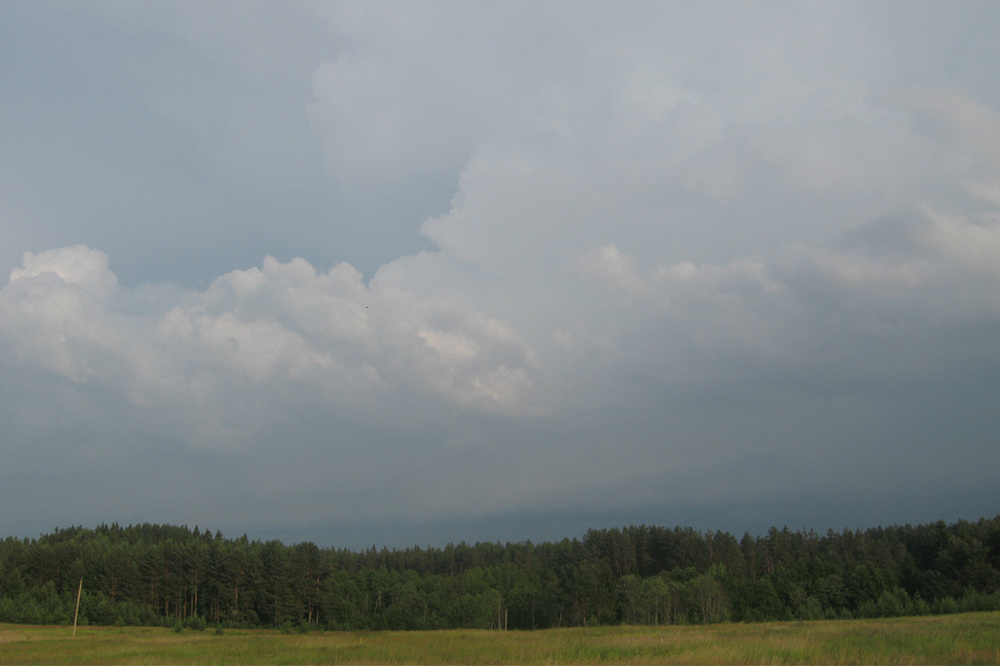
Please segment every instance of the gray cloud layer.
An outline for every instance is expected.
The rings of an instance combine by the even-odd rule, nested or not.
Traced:
[[[592,523],[641,521],[740,530],[785,523],[820,528],[993,514],[1000,498],[990,475],[1000,461],[1000,94],[990,71],[1000,14],[989,5],[719,4],[312,4],[91,4],[4,6],[4,58],[13,64],[0,127],[9,148],[0,159],[0,231],[11,278],[0,292],[0,443],[4,525],[26,534],[72,523],[162,521],[355,546],[455,539],[559,538]]]

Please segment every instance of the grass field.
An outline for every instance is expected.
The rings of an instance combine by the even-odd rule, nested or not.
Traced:
[[[80,627],[74,639],[71,627],[0,625],[0,664],[672,664],[1000,664],[1000,613],[977,613],[959,615],[878,620],[798,622],[659,627],[611,627],[545,630],[534,632],[447,631],[425,632],[318,632],[290,635],[272,631],[182,632],[159,628]]]

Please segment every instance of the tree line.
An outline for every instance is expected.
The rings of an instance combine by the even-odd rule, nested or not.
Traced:
[[[358,552],[299,543],[224,538],[221,533],[168,525],[72,527],[31,539],[7,538],[0,543],[0,622],[39,624],[72,623],[79,581],[83,581],[79,622],[93,624],[243,627],[349,630],[443,629],[448,628],[524,629],[605,624],[666,624],[897,616],[1000,609],[1000,518],[825,533],[774,528],[759,536],[647,526],[589,530],[583,538],[549,542],[450,544],[443,548],[371,549]]]

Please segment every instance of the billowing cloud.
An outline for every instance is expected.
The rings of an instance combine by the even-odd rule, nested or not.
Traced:
[[[970,68],[995,56],[997,12],[984,6],[882,9],[862,5],[663,3],[652,5],[301,3],[277,13],[266,3],[137,6],[99,3],[39,10],[0,8],[25,34],[62,32],[80,55],[68,62],[10,60],[21,77],[2,128],[13,140],[0,163],[0,231],[11,277],[0,291],[0,486],[37,509],[1,515],[22,532],[79,522],[160,520],[334,542],[339,534],[376,534],[395,544],[427,525],[428,539],[486,538],[501,519],[511,538],[558,538],[579,521],[645,521],[739,530],[797,521],[819,529],[874,522],[930,520],[994,508],[1000,329],[1000,101],[993,81]]]
[[[245,385],[276,393],[304,390],[326,394],[333,402],[346,402],[397,390],[421,390],[466,407],[502,412],[532,411],[529,396],[540,373],[532,352],[504,323],[453,304],[420,302],[402,290],[371,291],[361,281],[361,275],[344,263],[321,275],[301,258],[284,264],[268,256],[260,268],[232,272],[216,280],[204,293],[190,293],[159,316],[123,313],[115,290],[120,289],[103,253],[79,246],[25,256],[23,268],[15,269],[3,291],[4,331],[10,338],[14,362],[37,364],[79,383],[89,379],[128,380],[136,391],[197,392],[217,386]],[[113,356],[115,369],[128,377],[101,376],[93,358]]]

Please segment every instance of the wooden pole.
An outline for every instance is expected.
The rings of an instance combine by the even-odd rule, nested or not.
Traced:
[[[82,593],[82,577],[80,580],[78,591],[78,595],[76,603],[76,607],[74,619],[73,637],[75,638],[76,634],[77,624],[79,611],[80,601]]]

